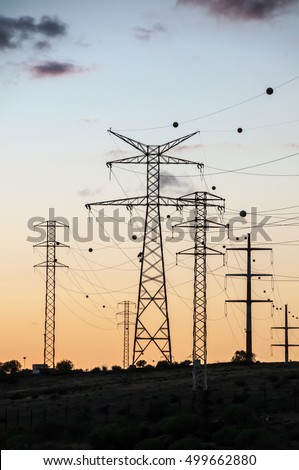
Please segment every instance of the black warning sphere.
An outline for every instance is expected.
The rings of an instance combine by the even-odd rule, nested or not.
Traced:
[[[247,214],[245,210],[241,210],[239,214],[241,217],[246,217]]]
[[[88,250],[89,252],[93,252],[93,248],[89,248]]]
[[[135,240],[137,239],[137,236],[136,235],[132,235],[132,239]]]
[[[272,87],[268,87],[266,90],[266,92],[268,95],[272,95],[274,91]]]
[[[178,122],[174,121],[176,122],[173,122],[173,127],[176,128],[179,126]]]
[[[216,190],[216,186],[212,186],[212,190]]]
[[[238,133],[242,133],[243,131],[243,130],[240,126],[237,130]]]

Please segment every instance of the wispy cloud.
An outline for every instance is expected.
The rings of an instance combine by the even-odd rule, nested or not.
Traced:
[[[201,144],[196,144],[192,145],[181,145],[175,148],[174,151],[179,153],[184,152],[189,152],[193,150],[198,150],[203,148],[203,145]]]
[[[122,157],[130,152],[127,151],[119,150],[115,149],[108,151],[103,154],[107,157],[124,158]]]
[[[78,191],[78,195],[81,197],[93,196],[101,193],[101,189],[97,189],[93,190],[89,188],[85,188],[83,189]]]
[[[81,73],[87,70],[81,67],[79,67],[71,63],[64,62],[50,61],[46,61],[36,65],[30,67],[31,72],[35,78],[44,78],[62,76]]]
[[[206,8],[211,13],[217,16],[227,17],[233,20],[265,20],[281,13],[285,10],[286,12],[293,5],[297,3],[298,5],[298,0],[177,0],[177,5],[182,5],[200,7]]]
[[[38,41],[34,44],[34,48],[38,50],[49,50],[51,47],[50,43],[48,42],[50,41],[43,40],[42,41]]]
[[[151,28],[137,27],[134,28],[135,34],[136,37],[141,40],[146,41],[150,40],[153,36],[154,35],[158,33],[162,33],[166,32],[166,27],[159,23],[155,23]]]
[[[164,171],[160,176],[160,185],[161,189],[163,189],[167,187],[178,188],[185,188],[189,186],[189,181],[188,181],[182,177],[179,177],[172,175],[166,171]]]
[[[100,122],[100,119],[96,118],[82,118],[81,121],[88,124],[95,124]]]
[[[285,144],[284,147],[291,149],[298,150],[299,148],[299,143],[287,143],[289,144]]]
[[[0,50],[13,49],[20,48],[24,41],[37,38],[39,35],[48,38],[53,38],[65,35],[67,31],[67,25],[56,17],[57,16],[52,17],[44,15],[38,23],[32,16],[22,16],[17,18],[2,16],[1,14],[0,19]],[[38,41],[37,43],[43,41]]]

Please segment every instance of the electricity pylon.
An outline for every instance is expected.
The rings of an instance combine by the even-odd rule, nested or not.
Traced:
[[[190,255],[194,256],[194,284],[193,307],[193,351],[192,355],[193,361],[193,372],[192,389],[195,394],[200,387],[206,391],[208,387],[207,364],[207,282],[206,278],[207,272],[207,255],[224,255],[219,251],[207,246],[207,229],[215,227],[223,227],[224,225],[213,220],[207,219],[207,211],[208,207],[217,207],[221,214],[224,210],[224,199],[216,195],[205,192],[196,192],[194,193],[180,197],[178,201],[183,201],[193,205],[195,213],[194,219],[185,223],[176,224],[175,227],[186,227],[194,229],[194,246],[191,250],[188,248],[177,253],[177,255]]]
[[[56,268],[61,267],[69,267],[57,261],[56,256],[56,248],[61,247],[69,247],[66,245],[57,241],[56,240],[56,228],[61,227],[69,227],[59,222],[54,220],[39,223],[34,227],[45,227],[47,230],[47,240],[34,246],[37,247],[43,247],[47,248],[46,253],[46,261],[45,261],[34,266],[34,268],[39,267],[46,268],[46,285],[45,308],[45,320],[44,343],[44,366],[51,368],[55,368],[55,287],[55,276]]]
[[[86,204],[88,209],[96,205],[122,205],[130,209],[135,206],[146,206],[146,213],[142,253],[140,257],[141,264],[135,329],[133,353],[133,365],[142,356],[150,345],[154,345],[159,351],[163,358],[171,364],[172,356],[167,297],[160,213],[160,206],[173,206],[178,207],[178,199],[160,196],[160,164],[191,164],[203,169],[203,164],[166,155],[166,152],[197,134],[197,132],[179,138],[161,145],[148,145],[109,130],[109,132],[141,152],[141,155],[108,162],[107,166],[111,169],[113,164],[145,164],[147,169],[147,196],[106,201]],[[189,203],[182,200],[181,205]]]
[[[117,324],[119,325],[123,325],[124,329],[124,341],[123,362],[123,368],[126,369],[129,367],[129,355],[130,357],[129,350],[130,338],[129,331],[129,327],[133,324],[130,320],[130,315],[134,314],[130,311],[130,305],[132,305],[133,304],[136,308],[136,304],[132,302],[128,301],[124,301],[117,304],[119,305],[123,305],[123,312],[119,312],[116,314],[121,315],[123,315],[124,319],[123,322]]]
[[[288,331],[291,329],[299,329],[299,327],[292,327],[288,325],[288,306],[286,303],[285,308],[285,326],[283,327],[271,327],[271,330],[276,329],[280,329],[284,330],[285,334],[285,342],[281,344],[271,344],[271,346],[277,346],[284,347],[285,349],[285,363],[289,363],[289,347],[299,347],[299,344],[289,344]]]
[[[243,276],[247,277],[247,282],[246,299],[240,300],[239,299],[233,300],[227,300],[224,302],[241,302],[246,303],[246,362],[251,363],[253,358],[252,345],[252,303],[271,302],[273,301],[269,299],[252,299],[252,292],[251,283],[252,277],[259,277],[272,276],[272,274],[264,274],[252,273],[251,268],[251,251],[272,251],[272,248],[260,248],[251,246],[251,238],[250,233],[247,236],[247,247],[233,248],[227,248],[227,250],[238,251],[247,251],[247,273],[242,273],[226,274],[227,277],[236,277]]]

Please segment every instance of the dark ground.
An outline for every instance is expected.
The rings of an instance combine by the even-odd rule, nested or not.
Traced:
[[[192,367],[173,367],[162,370],[141,370],[89,373],[77,373],[37,376],[21,373],[11,376],[0,376],[0,440],[2,449],[210,449],[299,449],[299,363],[253,364],[249,366],[230,364],[208,365],[209,389],[207,398],[200,391],[195,404],[191,392],[191,381]]]

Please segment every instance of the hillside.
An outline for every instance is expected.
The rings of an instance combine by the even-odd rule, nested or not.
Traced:
[[[142,370],[89,373],[71,373],[67,375],[37,376],[17,374],[13,376],[2,376],[0,380],[0,430],[1,448],[6,449],[299,449],[299,363],[272,363],[247,366],[231,364],[213,364],[208,366],[209,386],[207,405],[203,404],[202,391],[198,396],[197,404],[192,406],[191,377],[192,369],[188,367],[174,367],[163,370]]]

